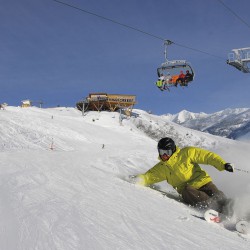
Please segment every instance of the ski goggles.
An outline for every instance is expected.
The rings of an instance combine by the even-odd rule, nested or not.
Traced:
[[[162,156],[165,154],[169,156],[171,156],[173,152],[171,149],[167,150],[162,149],[158,149],[159,155]]]

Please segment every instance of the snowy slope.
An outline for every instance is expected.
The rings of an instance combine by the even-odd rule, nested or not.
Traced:
[[[167,192],[167,196],[149,188],[136,186],[125,181],[128,175],[144,172],[157,162],[156,141],[162,135],[172,136],[181,145],[195,145],[210,149],[220,154],[229,162],[234,162],[237,168],[249,170],[248,160],[249,144],[207,134],[186,128],[166,120],[164,117],[151,115],[136,109],[134,116],[119,123],[119,113],[105,112],[91,112],[82,117],[81,113],[73,108],[60,108],[48,109],[8,107],[0,112],[0,155],[1,159],[0,174],[1,195],[0,214],[0,249],[9,250],[19,249],[26,250],[58,249],[62,250],[79,249],[217,249],[250,249],[250,237],[241,235],[215,225],[210,225],[200,218],[201,214],[180,202],[177,193],[164,182],[158,185]],[[229,196],[234,197],[239,205],[235,210],[238,215],[243,214],[249,209],[250,175],[244,172],[237,171],[233,174],[226,172],[220,172],[210,167],[205,167],[212,176],[216,184]]]

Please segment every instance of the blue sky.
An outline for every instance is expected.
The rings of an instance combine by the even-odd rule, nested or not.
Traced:
[[[176,43],[215,55],[212,56],[172,44],[168,51],[169,59],[185,59],[191,63],[196,74],[195,79],[188,88],[172,88],[170,92],[161,92],[153,85],[157,78],[156,69],[164,60],[164,48],[162,40],[143,34],[89,14],[64,6],[52,0],[0,0],[1,5],[0,10],[0,103],[5,102],[16,107],[23,99],[40,100],[44,101],[44,107],[63,106],[74,106],[76,102],[86,97],[91,92],[105,92],[111,94],[132,94],[137,96],[138,104],[134,107],[158,114],[170,113],[174,114],[184,109],[189,111],[211,113],[228,108],[250,107],[250,74],[245,74],[226,64],[227,54],[234,48],[250,47],[250,28],[238,19],[217,0],[91,0],[61,0],[67,3],[165,39],[171,40]],[[250,19],[249,14],[250,4],[249,0],[224,0],[222,1],[250,25]]]

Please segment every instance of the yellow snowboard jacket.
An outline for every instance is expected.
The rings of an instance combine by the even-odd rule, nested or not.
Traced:
[[[186,147],[182,149],[176,147],[176,150],[172,156],[166,161],[162,161],[162,160],[144,174],[139,175],[140,183],[141,184],[146,186],[155,183],[160,182],[165,180],[177,190],[177,192],[181,194],[184,187],[187,184],[197,189],[212,181],[211,177],[198,165],[201,164],[212,165],[220,171],[225,170],[224,165],[226,162],[218,155],[210,151],[194,147]]]

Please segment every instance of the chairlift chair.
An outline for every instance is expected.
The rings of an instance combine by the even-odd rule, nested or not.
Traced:
[[[167,75],[171,75],[171,85],[169,85],[169,87],[176,86],[178,83],[179,76],[181,71],[183,71],[184,75],[188,70],[191,75],[185,83],[183,86],[187,86],[188,83],[194,80],[194,71],[190,63],[185,60],[168,60],[167,55],[167,46],[172,44],[173,43],[169,40],[166,40],[164,44],[165,46],[165,53],[164,51],[165,57],[165,62],[161,64],[161,66],[157,68],[157,73],[158,77],[162,76],[162,74],[165,78]]]

